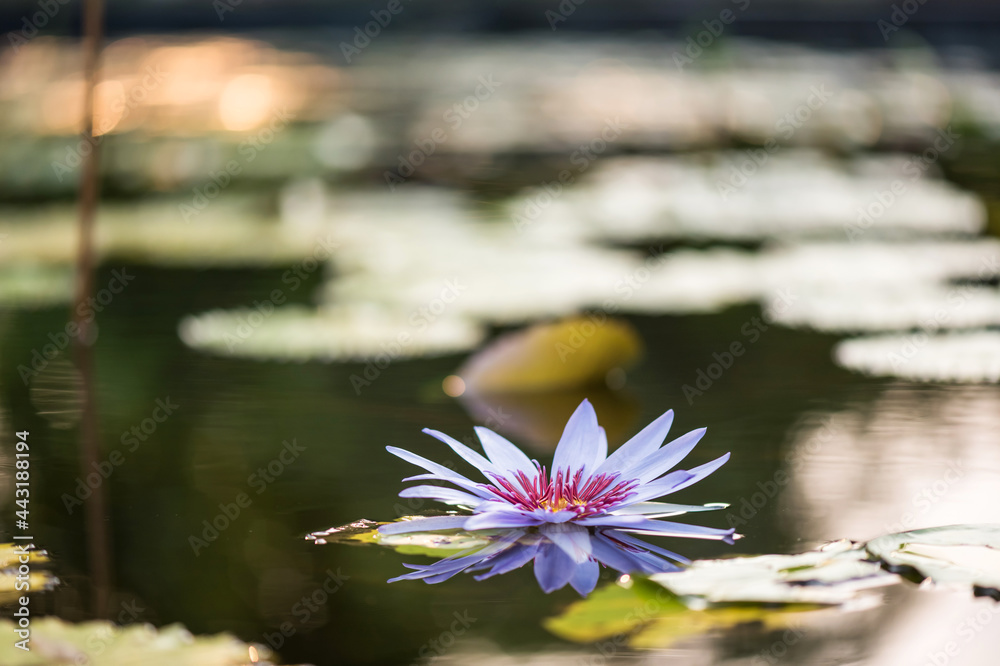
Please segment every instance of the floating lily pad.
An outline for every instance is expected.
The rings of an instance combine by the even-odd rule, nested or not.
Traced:
[[[141,203],[119,203],[102,206],[95,234],[95,251],[100,258],[176,266],[209,266],[276,265],[297,263],[308,257],[329,257],[325,232],[309,234],[279,223],[275,216],[260,214],[266,203],[259,198],[227,194],[198,210],[190,197],[155,199]],[[72,205],[39,208],[0,209],[0,264],[7,266],[26,266],[37,263],[44,264],[72,265],[76,257],[77,210]]]
[[[579,642],[590,642],[623,635],[631,647],[666,647],[682,638],[747,623],[759,623],[776,629],[795,618],[806,619],[825,609],[864,610],[880,602],[875,590],[900,583],[900,575],[951,587],[972,587],[977,595],[1000,599],[1000,525],[963,525],[928,529],[883,536],[864,544],[841,540],[812,551],[791,555],[768,555],[694,561],[682,571],[652,575],[648,579],[623,577],[619,587],[606,587],[546,622],[546,627],[560,637]]]
[[[319,545],[330,543],[349,543],[353,542],[360,543],[375,543],[374,538],[380,525],[386,524],[365,519],[361,519],[349,524],[307,534],[305,539],[312,541]]]
[[[760,279],[774,291],[790,291],[796,296],[801,293],[852,291],[857,294],[866,289],[878,296],[892,289],[899,293],[922,291],[928,286],[946,286],[950,281],[958,279],[988,280],[1000,274],[1000,264],[996,259],[1000,252],[1000,240],[989,238],[954,240],[941,238],[934,240],[917,240],[893,243],[812,242],[777,245],[760,253]],[[961,297],[963,292],[956,292],[951,302],[944,302],[943,306],[955,309],[954,297]]]
[[[184,318],[179,327],[180,338],[190,347],[222,355],[266,360],[309,361],[376,361],[380,369],[398,359],[449,354],[467,350],[477,345],[484,335],[483,327],[466,319],[454,317],[425,321],[417,325],[408,314],[367,306],[334,306],[316,311],[296,306],[275,308],[272,304],[269,309],[218,310]]]
[[[65,268],[31,264],[27,265],[13,265],[6,263],[5,268],[0,271],[0,306],[9,307],[42,307],[69,302],[72,295],[73,276],[70,268]],[[0,248],[7,242],[4,234],[0,233]]]
[[[2,543],[0,547],[0,604],[9,603],[26,594],[26,590],[17,590],[18,576],[18,567],[22,564],[21,559],[25,555],[17,548],[15,543]],[[61,582],[49,572],[42,568],[50,562],[47,553],[43,550],[32,549],[27,553],[30,570],[28,577],[29,592],[34,593],[50,590]]]
[[[659,256],[647,281],[632,293],[622,306],[630,312],[651,313],[702,313],[717,312],[731,305],[762,300],[768,287],[763,280],[766,274],[763,270],[766,265],[759,254],[746,251],[720,248],[703,250],[677,250]]]
[[[567,242],[542,241],[518,232],[512,224],[474,224],[468,218],[426,225],[407,214],[394,224],[385,224],[379,233],[372,230],[371,220],[363,219],[357,222],[364,236],[357,230],[340,229],[335,237],[342,243],[334,262],[343,273],[331,281],[324,294],[328,303],[377,302],[418,319],[465,316],[483,322],[513,325],[554,316],[570,316],[586,308],[602,308],[610,313],[625,309],[631,295],[649,276],[651,268],[641,253]]]
[[[931,334],[916,332],[904,334],[861,337],[843,341],[835,347],[834,356],[837,363],[846,368],[869,375],[888,376],[923,382],[993,383],[1000,381],[1000,333],[990,330]]]
[[[794,555],[767,555],[696,561],[682,571],[652,575],[651,579],[696,606],[721,603],[745,603],[842,605],[852,602],[865,606],[875,600],[867,593],[873,589],[898,583],[898,577],[881,569],[878,564],[866,561],[867,555],[860,546],[845,539],[825,545],[816,550]]]
[[[493,531],[478,532],[474,533],[457,530],[438,532],[418,532],[394,535],[383,535],[378,533],[378,527],[385,524],[363,519],[347,525],[309,534],[305,538],[319,545],[335,543],[375,544],[391,548],[403,554],[418,555],[441,558],[450,556],[460,552],[477,550],[489,544]],[[399,519],[404,521],[422,518],[416,515]]]
[[[159,629],[146,624],[138,624],[122,627],[103,621],[74,624],[52,617],[32,619],[29,652],[15,647],[14,623],[8,620],[0,620],[0,632],[9,639],[0,643],[0,662],[6,666],[46,666],[52,664],[100,664],[104,666],[175,666],[180,663],[189,666],[242,666],[251,662],[263,664],[260,658],[268,658],[270,653],[265,647],[248,645],[228,634],[199,637],[194,636],[178,623]]]
[[[458,532],[451,534],[439,534],[429,533],[394,535],[376,535],[376,542],[381,545],[390,547],[403,554],[426,555],[432,557],[450,556],[458,552],[471,552],[481,549],[490,543],[491,539],[480,534],[474,534],[466,532]]]
[[[577,643],[587,643],[614,638],[626,641],[630,646],[640,648],[666,648],[681,640],[713,631],[727,630],[739,625],[752,624],[771,629],[785,627],[801,612],[801,608],[768,609],[751,605],[717,607],[706,610],[691,610],[676,596],[661,587],[641,579],[634,579],[623,585],[611,585],[596,591],[588,598],[574,603],[558,616],[545,621],[544,626],[557,636]]]
[[[695,561],[679,572],[652,575],[648,579],[624,577],[619,585],[597,591],[587,599],[572,605],[560,615],[547,621],[545,626],[558,636],[578,642],[591,642],[621,635],[632,648],[665,648],[685,638],[750,624],[766,629],[778,629],[791,626],[825,609],[860,610],[873,607],[880,599],[872,590],[898,583],[900,577],[885,571],[876,563],[865,561],[867,554],[859,544],[843,540],[828,544],[816,550],[794,555],[766,555]]]
[[[469,359],[456,373],[471,391],[479,393],[512,393],[545,391],[604,383],[609,371],[632,364],[641,352],[642,342],[635,330],[625,321],[605,317],[576,317],[553,323],[535,325],[500,337]]]
[[[902,331],[927,328],[933,332],[937,328],[960,329],[1000,325],[1000,291],[993,288],[957,289],[951,285],[917,285],[879,290],[859,286],[846,289],[830,288],[798,291],[794,302],[783,308],[771,308],[772,320],[785,326],[804,327],[826,332],[855,332]]]
[[[587,308],[600,308],[609,313],[624,309],[634,293],[648,280],[657,258],[642,253],[586,243],[578,234],[549,233],[548,227],[523,226],[506,219],[483,220],[483,210],[475,208],[470,200],[413,187],[386,198],[384,192],[359,194],[347,198],[346,210],[340,195],[329,200],[338,213],[330,233],[338,245],[333,262],[338,272],[323,291],[324,301],[334,305],[361,302],[376,303],[419,320],[462,316],[489,323],[514,325],[554,316],[571,316]]]
[[[959,525],[931,528],[881,536],[867,543],[865,547],[868,553],[882,562],[887,568],[945,587],[971,587],[977,596],[989,596],[1000,601],[1000,524]]]
[[[592,172],[564,192],[555,205],[538,206],[539,192],[532,192],[509,203],[509,210],[514,219],[525,218],[531,225],[574,227],[590,237],[635,242],[661,239],[712,238],[745,241],[781,237],[832,237],[844,241],[869,240],[917,236],[976,234],[984,228],[986,209],[976,196],[930,175],[918,180],[908,177],[907,166],[920,158],[908,155],[862,156],[844,160],[830,158],[815,151],[790,149],[766,158],[766,167],[759,169],[749,152],[715,153],[677,157],[631,157],[602,161]],[[880,206],[874,194],[897,186],[904,178],[908,189],[889,206]],[[875,216],[860,214],[874,202],[880,210]],[[752,168],[752,177],[744,176]]]

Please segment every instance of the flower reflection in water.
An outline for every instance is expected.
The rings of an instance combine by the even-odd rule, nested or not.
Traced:
[[[474,578],[481,580],[519,568],[534,560],[534,572],[542,589],[548,593],[569,584],[584,597],[593,590],[598,580],[599,563],[623,573],[640,572],[649,574],[678,570],[675,562],[688,563],[683,556],[645,542],[619,530],[607,529],[589,530],[585,527],[572,524],[547,524],[533,530],[522,528],[501,531],[490,544],[477,552],[455,556],[427,565],[404,565],[415,571],[389,580],[424,580],[429,583],[442,582],[461,572],[478,573]]]

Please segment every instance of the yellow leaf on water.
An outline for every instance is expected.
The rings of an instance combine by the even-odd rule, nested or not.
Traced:
[[[11,541],[6,543],[0,543],[0,569],[5,569],[9,567],[17,567],[19,563],[22,553],[19,546]],[[31,564],[38,564],[47,563],[49,560],[47,553],[42,550],[33,549],[28,551],[29,558]]]
[[[15,543],[0,543],[0,604],[12,603],[28,593],[35,593],[49,590],[59,583],[58,579],[42,567],[50,562],[46,551],[35,549],[30,550],[26,553],[28,562],[24,563],[20,561],[25,555]],[[28,589],[18,589],[19,577],[19,567],[23,564],[27,564],[30,569],[27,580]]]
[[[540,324],[503,335],[467,361],[457,373],[470,392],[489,393],[539,392],[606,383],[609,373],[632,364],[641,354],[642,343],[637,333],[627,322],[602,315],[591,315],[572,318],[553,323]]]

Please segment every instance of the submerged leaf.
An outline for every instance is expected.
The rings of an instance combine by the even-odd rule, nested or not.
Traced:
[[[1000,524],[956,525],[924,529],[887,535],[871,540],[866,546],[867,552],[891,570],[906,574],[914,574],[921,580],[927,579],[940,586],[955,587],[972,587],[976,596],[990,596],[1000,601]]]
[[[559,615],[544,621],[545,629],[564,639],[581,643],[591,642],[614,636],[631,632],[661,615],[686,611],[686,607],[675,597],[665,592],[659,596],[642,594],[638,585],[631,586],[609,585],[592,593],[588,598],[572,603]]]
[[[771,629],[788,626],[793,617],[798,617],[801,609],[796,607],[769,609],[754,605],[739,605],[716,607],[705,610],[690,610],[680,599],[663,588],[641,579],[636,579],[625,585],[612,585],[599,590],[586,599],[573,603],[560,615],[545,621],[544,626],[555,635],[574,642],[585,643],[626,636],[629,646],[641,648],[666,648],[681,640],[713,631],[726,630],[739,625],[754,624]]]
[[[626,321],[602,317],[576,317],[554,323],[540,324],[503,335],[467,361],[457,373],[472,392],[486,393],[539,392],[572,387],[602,384],[611,370],[631,365],[642,351],[642,340]]]
[[[666,648],[683,639],[700,635],[705,633],[729,630],[739,626],[755,626],[762,632],[794,627],[796,622],[802,615],[801,608],[792,606],[779,608],[769,608],[753,605],[727,606],[698,611],[685,610],[661,615],[633,636],[629,641],[631,646],[637,648]]]

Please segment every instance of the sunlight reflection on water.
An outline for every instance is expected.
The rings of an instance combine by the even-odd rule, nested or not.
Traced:
[[[804,538],[821,540],[844,537],[866,539],[885,533],[938,525],[995,521],[1000,495],[1000,387],[939,387],[922,389],[899,383],[891,385],[869,403],[826,414],[812,413],[793,437],[793,450],[801,449],[797,455],[798,471],[793,474],[790,489],[782,498],[783,508]],[[829,434],[825,443],[819,437],[815,419],[823,420]]]

